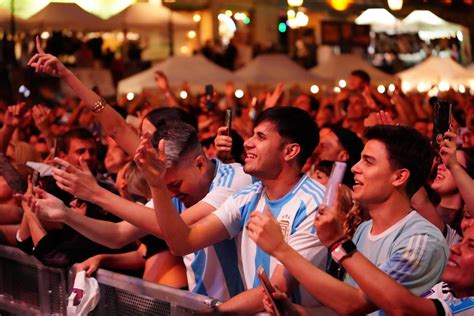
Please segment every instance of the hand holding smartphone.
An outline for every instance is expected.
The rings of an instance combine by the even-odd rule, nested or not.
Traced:
[[[444,101],[436,101],[434,105],[434,115],[433,134],[433,138],[432,143],[434,148],[438,151],[443,140],[444,135],[449,129],[451,124],[452,112],[452,104],[448,102]]]
[[[270,281],[263,267],[263,266],[260,265],[257,270],[257,276],[267,295],[270,299],[272,305],[275,312],[275,315],[278,316],[282,315],[282,311],[274,299],[272,294],[276,291],[275,290]]]
[[[333,165],[328,183],[326,187],[325,195],[324,195],[322,203],[328,207],[332,207],[333,206],[337,188],[341,184],[344,177],[345,171],[347,166],[345,162],[339,161],[335,161]]]

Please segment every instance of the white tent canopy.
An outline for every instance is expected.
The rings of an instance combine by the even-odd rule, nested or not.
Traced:
[[[160,4],[156,4],[147,2],[139,2],[128,7],[116,15],[105,21],[105,25],[109,28],[115,28],[133,30],[140,29],[148,29],[166,26],[171,18],[174,27],[191,27],[195,25],[191,18],[177,12],[173,12]]]
[[[366,71],[370,75],[372,84],[386,84],[393,83],[396,79],[396,78],[377,69],[361,57],[353,54],[345,54],[341,55],[336,55],[331,57],[328,61],[313,68],[309,71],[314,74],[320,77],[332,81],[335,85],[340,79],[348,80],[352,71],[358,69]]]
[[[460,78],[464,78],[467,74],[466,69],[458,64],[450,58],[444,58],[432,56],[421,63],[407,70],[398,73],[397,75],[402,81],[402,87],[405,86],[405,90],[411,90],[408,88],[416,88],[419,84],[428,85],[437,85],[441,82],[449,83],[451,86],[458,84]]]
[[[171,57],[147,70],[122,80],[118,84],[118,94],[133,92],[139,93],[145,88],[155,88],[154,74],[157,70],[164,72],[168,79],[171,86],[179,86],[184,82],[188,82],[192,90],[204,90],[205,84],[211,84],[222,89],[227,81],[237,82],[238,78],[231,72],[214,64],[201,55],[196,55],[191,57],[176,56]]]
[[[400,27],[400,32],[418,32],[420,38],[426,40],[444,37],[455,37],[458,31],[463,31],[463,26],[449,22],[439,17],[430,11],[426,10],[415,10],[402,20]]]
[[[386,32],[390,34],[396,33],[400,25],[401,21],[394,16],[388,11],[382,8],[372,8],[364,11],[360,16],[355,19],[355,23],[359,25],[370,25],[372,30],[376,32]]]
[[[253,84],[273,85],[279,82],[282,82],[286,84],[302,84],[327,83],[322,79],[312,74],[283,54],[264,54],[257,57],[245,66],[234,73],[243,81]]]
[[[50,29],[66,29],[89,30],[103,29],[105,21],[94,15],[84,10],[76,4],[72,3],[50,3],[42,10],[24,22],[28,28],[36,28],[45,30]]]

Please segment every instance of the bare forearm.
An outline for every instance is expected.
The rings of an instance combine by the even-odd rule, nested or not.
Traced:
[[[90,218],[77,213],[71,210],[68,210],[63,222],[89,239],[110,248],[117,249],[122,247],[136,240],[146,234],[144,231],[143,234],[132,234],[124,232],[121,229],[120,223],[114,223]]]
[[[105,105],[105,108],[101,111],[97,113],[92,112],[100,122],[107,135],[111,136],[129,155],[133,156],[139,143],[139,138],[131,128],[127,124],[117,111],[108,105]],[[89,108],[93,108],[96,103],[100,98],[100,96],[86,86],[69,70],[63,78],[64,80]]]
[[[430,300],[425,299],[415,296],[404,287],[392,279],[380,270],[361,254],[357,252],[342,261],[343,266],[372,302],[380,308],[389,314],[402,315],[436,315],[436,310],[433,304]]]
[[[450,172],[451,172],[456,182],[457,186],[464,201],[466,209],[470,210],[474,210],[474,182],[473,180],[460,165],[450,168]]]
[[[139,250],[120,254],[102,254],[97,256],[100,258],[101,267],[104,268],[114,269],[131,270],[139,269],[143,268],[145,264],[145,260],[139,251]]]
[[[316,267],[295,251],[288,245],[286,244],[273,255],[280,261],[296,280],[308,290],[310,294],[323,304],[340,314],[366,313],[372,311],[370,304],[358,290],[343,282],[338,280]]]
[[[91,198],[91,202],[97,205],[119,217],[133,225],[141,228],[158,237],[162,237],[162,233],[157,223],[155,215],[152,209],[125,199],[105,189],[101,188],[100,191]]]
[[[156,218],[155,222],[161,223],[160,227],[163,236],[174,255],[182,255],[189,252],[189,248],[188,241],[190,233],[190,229],[186,223],[182,219],[176,210],[173,205],[166,187],[164,185],[157,187],[151,187],[152,195],[154,203],[155,213]]]

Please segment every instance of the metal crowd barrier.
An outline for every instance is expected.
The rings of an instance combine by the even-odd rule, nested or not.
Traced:
[[[74,280],[74,269],[70,270],[46,267],[32,256],[28,256],[18,249],[0,245],[0,315],[66,315],[67,297]],[[140,279],[105,270],[99,269],[96,275],[100,288],[100,300],[98,305],[91,315],[187,315],[197,314],[216,305],[218,301],[205,296],[144,281]]]

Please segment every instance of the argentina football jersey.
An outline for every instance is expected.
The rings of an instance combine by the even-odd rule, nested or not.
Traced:
[[[217,243],[212,246],[194,252],[183,257],[183,260],[186,267],[188,286],[190,291],[215,298],[221,301],[227,300],[231,297],[236,295],[244,290],[241,275],[238,266],[238,260],[236,244],[234,240],[230,239]],[[206,203],[216,208],[220,206],[224,201],[240,188],[245,187],[252,183],[252,177],[244,172],[242,166],[236,163],[230,164],[225,164],[216,159],[211,159],[216,165],[216,170],[210,188],[209,193],[200,201]],[[173,198],[172,202],[175,208],[180,214],[186,210],[184,203],[177,198]]]
[[[305,175],[300,180],[291,191],[278,200],[268,200],[262,182],[258,182],[233,194],[214,214],[221,220],[232,238],[236,238],[241,270],[244,280],[245,289],[255,288],[260,285],[256,272],[258,266],[262,265],[270,277],[279,262],[261,249],[251,240],[245,227],[252,212],[264,212],[266,205],[280,224],[286,242],[300,254],[315,265],[324,268],[327,252],[317,236],[314,226],[315,215],[323,197],[325,189],[322,185]],[[319,304],[300,286],[294,291],[293,300],[305,306],[315,306]]]

